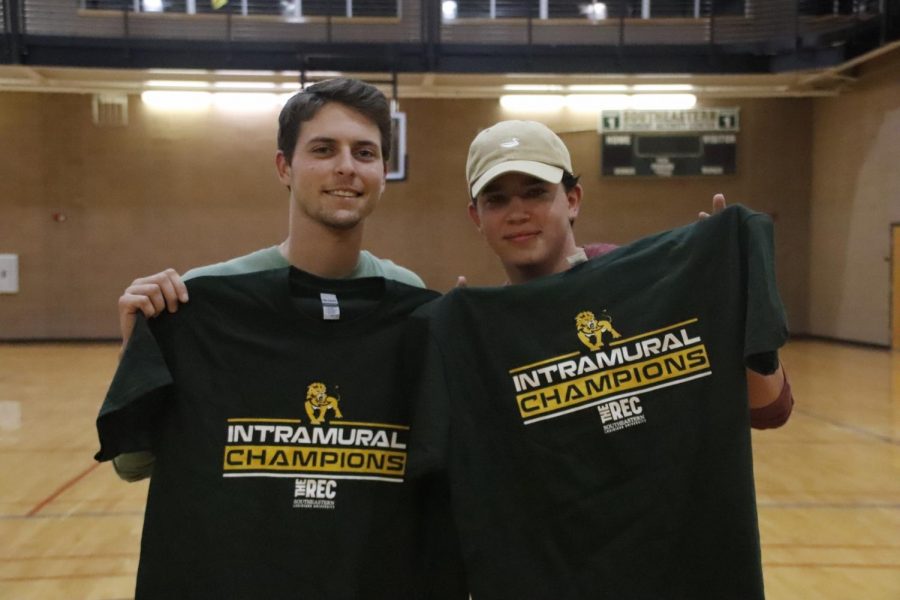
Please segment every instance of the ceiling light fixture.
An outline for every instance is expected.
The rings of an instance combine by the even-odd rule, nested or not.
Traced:
[[[691,94],[636,94],[631,96],[631,108],[634,110],[683,110],[693,108],[696,104],[697,99],[695,95]]]
[[[207,108],[211,102],[211,94],[207,92],[167,91],[146,91],[141,94],[141,101],[152,109],[157,109],[176,112],[189,112],[202,110]]]
[[[626,109],[630,107],[631,103],[631,97],[624,94],[571,94],[566,97],[566,107],[573,111],[584,112],[597,112],[601,110]]]
[[[690,84],[637,84],[632,87],[632,89],[637,92],[666,92],[691,91],[695,88]]]
[[[457,14],[458,10],[457,3],[453,0],[444,0],[441,5],[442,15],[445,20],[452,20],[457,18]]]
[[[271,110],[282,105],[281,95],[269,93],[226,93],[214,93],[212,101],[216,108],[222,109],[227,111],[246,112],[262,112]]]
[[[538,92],[561,91],[564,87],[561,85],[535,84],[504,84],[503,89],[507,91],[531,91]]]
[[[565,97],[561,95],[534,95],[517,94],[501,96],[500,101],[501,107],[509,111],[522,112],[547,112],[556,111],[562,108],[565,104]]]
[[[624,92],[628,90],[628,86],[623,84],[573,84],[568,86],[568,90],[574,92]]]

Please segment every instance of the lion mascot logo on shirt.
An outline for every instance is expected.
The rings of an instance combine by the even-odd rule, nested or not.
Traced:
[[[612,319],[606,311],[602,311],[599,318],[595,317],[594,313],[590,311],[582,311],[575,318],[578,338],[592,351],[598,350],[604,346],[602,337],[604,333],[610,333],[615,340],[622,336],[612,327]]]
[[[310,419],[312,424],[321,424],[324,420],[329,409],[333,411],[333,418],[343,418],[338,405],[339,397],[329,396],[325,384],[318,382],[314,382],[308,386],[306,394],[305,408],[306,412]]]

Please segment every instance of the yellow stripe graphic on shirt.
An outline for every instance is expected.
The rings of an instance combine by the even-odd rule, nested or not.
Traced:
[[[401,476],[405,473],[406,453],[402,452],[368,448],[331,448],[299,446],[247,445],[229,445],[224,448],[223,468],[224,472],[245,471],[263,471],[282,472],[289,471],[309,473],[344,473]]]
[[[539,366],[571,358],[579,355],[579,352],[572,352],[570,353],[547,359],[519,367],[509,370],[510,375]]]
[[[657,356],[644,361],[632,363],[616,368],[597,372],[583,377],[518,394],[516,400],[522,417],[528,419],[562,410],[566,410],[579,405],[630,390],[636,390],[669,380],[673,380],[708,369],[711,365],[704,345],[698,345],[674,352]]]

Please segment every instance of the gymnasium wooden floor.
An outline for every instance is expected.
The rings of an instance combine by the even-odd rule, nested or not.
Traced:
[[[793,341],[783,352],[798,402],[790,422],[780,430],[753,433],[767,598],[771,600],[900,600],[900,353],[812,341]],[[117,599],[132,598],[147,483],[127,484],[118,480],[108,464],[98,465],[91,459],[97,448],[94,418],[117,361],[115,345],[0,344],[0,599],[39,600]]]

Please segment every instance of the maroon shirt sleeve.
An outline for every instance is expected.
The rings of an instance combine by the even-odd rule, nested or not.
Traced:
[[[615,244],[603,243],[586,244],[583,248],[588,259],[591,259],[606,254],[619,247]]]
[[[785,372],[784,384],[781,391],[777,399],[772,403],[763,407],[752,409],[750,411],[750,419],[752,427],[758,429],[768,429],[781,427],[788,419],[792,411],[794,400],[792,395],[791,388]]]

